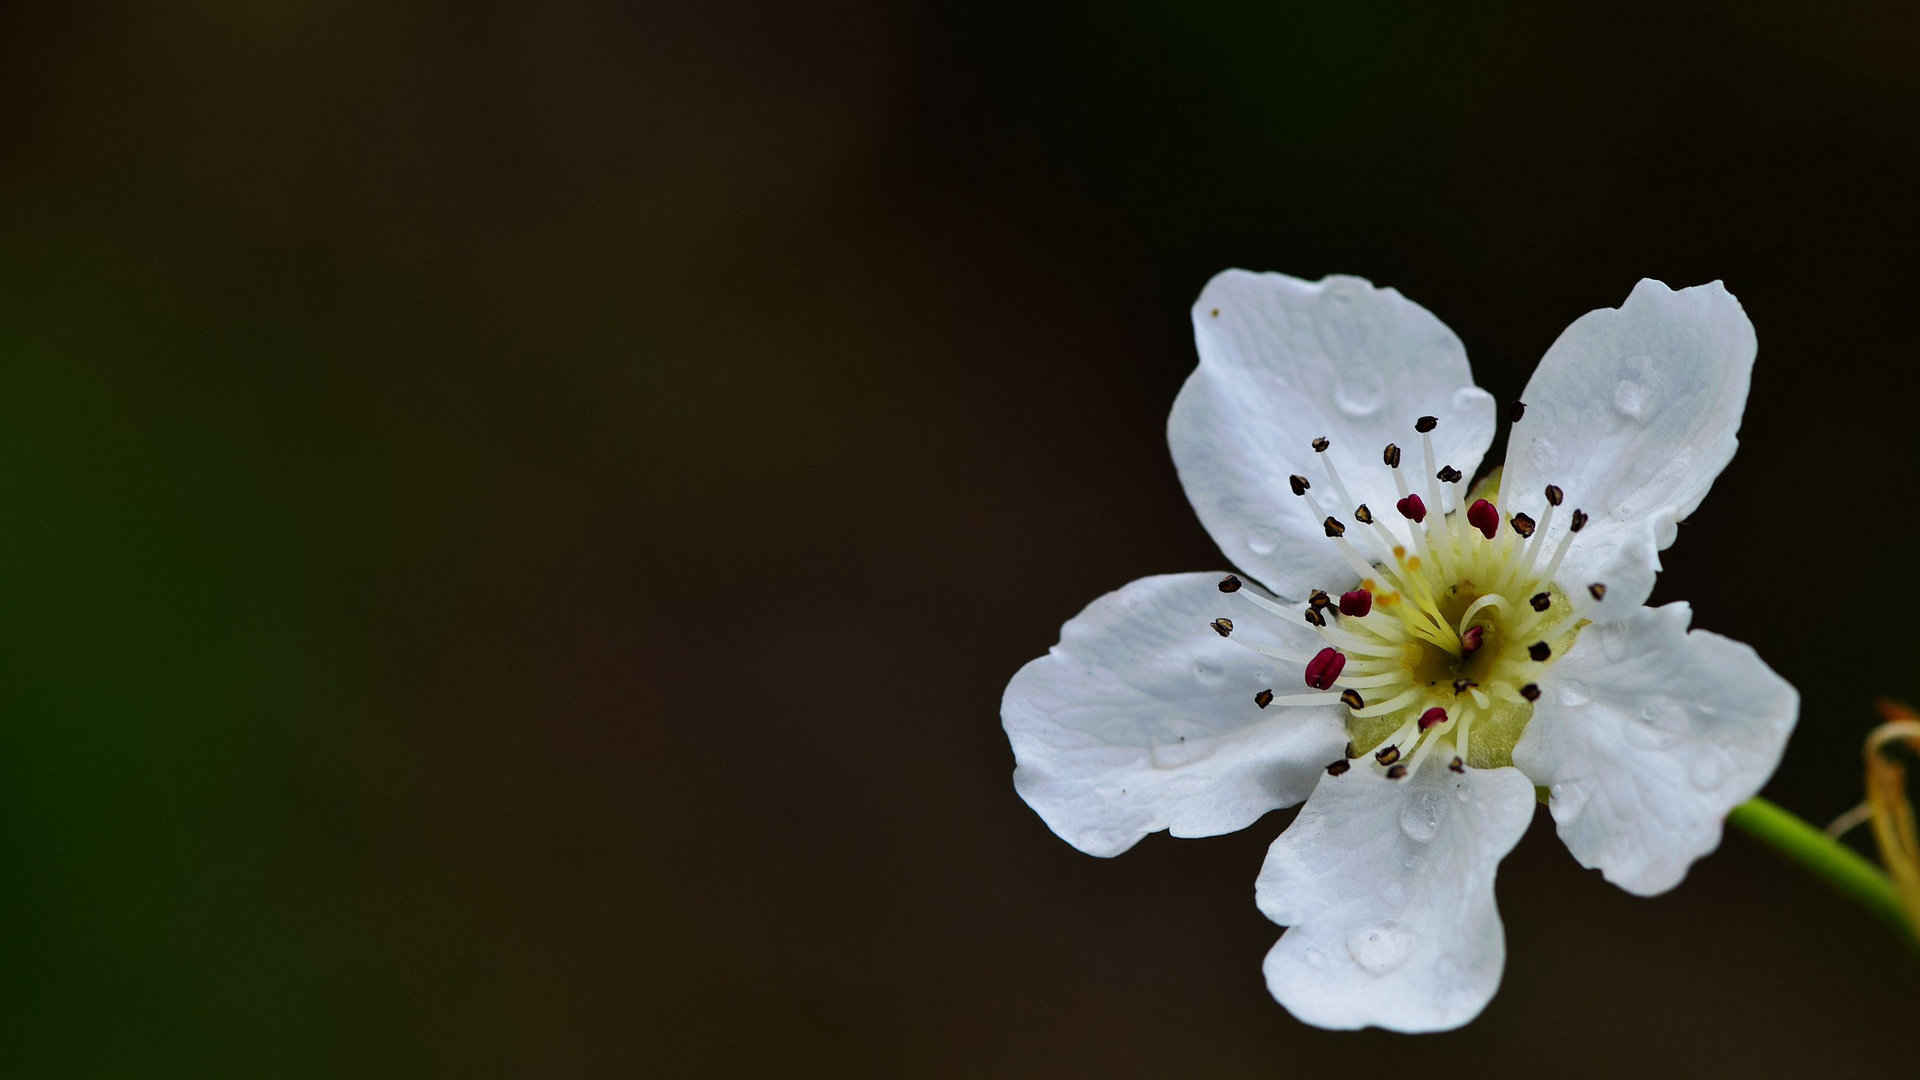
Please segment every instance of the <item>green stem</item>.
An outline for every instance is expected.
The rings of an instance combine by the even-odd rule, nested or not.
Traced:
[[[1915,930],[1909,923],[1896,888],[1891,879],[1873,863],[1795,815],[1768,800],[1756,797],[1734,808],[1727,820],[1827,882],[1832,888],[1858,902],[1894,927],[1911,942],[1915,940]]]

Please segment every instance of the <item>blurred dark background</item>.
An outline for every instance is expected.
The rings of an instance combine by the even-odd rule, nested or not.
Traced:
[[[1252,906],[1252,879],[1285,814],[1218,840],[1152,838],[1111,862],[1072,852],[1014,797],[997,705],[1005,680],[1091,598],[1142,574],[1223,566],[1180,494],[1162,436],[1167,409],[1193,361],[1186,307],[1222,266],[1365,275],[1426,304],[1466,340],[1480,383],[1507,400],[1571,317],[1620,302],[1638,277],[1729,283],[1762,342],[1739,456],[1670,553],[1656,599],[1691,599],[1698,624],[1746,640],[1804,692],[1804,717],[1768,795],[1820,822],[1859,799],[1858,746],[1875,694],[1920,699],[1913,549],[1918,32],[1905,9],[1781,4],[1401,10],[1398,5],[412,5],[295,2],[7,7],[0,19],[0,582],[0,800],[5,808],[0,1065],[13,1075],[737,1075],[1299,1075],[1361,1062],[1465,1075],[1643,1073],[1882,1076],[1909,1069],[1920,965],[1862,913],[1735,834],[1670,896],[1633,900],[1571,862],[1543,812],[1498,879],[1511,956],[1500,996],[1464,1031],[1421,1040],[1305,1029],[1267,998],[1258,963],[1277,933]]]

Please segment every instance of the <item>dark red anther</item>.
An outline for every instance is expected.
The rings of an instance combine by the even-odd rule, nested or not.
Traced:
[[[1418,729],[1423,732],[1446,722],[1448,718],[1445,708],[1434,706],[1423,712],[1418,721]]]
[[[1494,504],[1485,499],[1478,499],[1469,508],[1466,515],[1468,522],[1490,540],[1496,536],[1500,522],[1498,511]]]
[[[1342,593],[1339,603],[1339,611],[1343,616],[1360,617],[1366,616],[1371,610],[1372,600],[1371,592],[1363,588]]]
[[[1469,654],[1475,652],[1483,645],[1485,631],[1482,625],[1473,625],[1461,637],[1462,651]]]
[[[1327,690],[1334,684],[1346,664],[1346,656],[1334,648],[1328,647],[1320,650],[1308,663],[1305,670],[1305,682],[1308,687],[1318,690]]]
[[[1423,522],[1427,514],[1427,510],[1418,494],[1410,494],[1398,500],[1395,505],[1397,510],[1406,518],[1418,523]]]

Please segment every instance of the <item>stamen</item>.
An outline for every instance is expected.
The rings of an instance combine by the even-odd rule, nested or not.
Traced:
[[[1311,606],[1317,609],[1330,606],[1332,602],[1327,592],[1320,589],[1315,589],[1310,594],[1308,601]]]
[[[1577,533],[1585,526],[1590,517],[1581,509],[1576,508],[1573,513],[1571,520],[1571,531]]]
[[[1415,428],[1416,432],[1423,434],[1431,433],[1437,426],[1437,417],[1429,415],[1420,417],[1416,421]]]
[[[1546,641],[1538,641],[1528,647],[1528,653],[1531,659],[1537,662],[1544,662],[1551,656],[1551,649]]]
[[[1383,461],[1389,468],[1398,469],[1401,462],[1401,450],[1396,444],[1388,443],[1383,451]]]
[[[1353,711],[1354,718],[1363,719],[1393,714],[1414,701],[1427,691],[1423,687],[1413,687],[1385,701]]]
[[[1408,767],[1404,765],[1395,765],[1387,770],[1386,775],[1388,779],[1396,780],[1403,779],[1408,773]]]
[[[1529,601],[1530,605],[1535,612],[1546,612],[1550,605],[1550,594],[1544,591],[1534,594]]]
[[[1536,701],[1541,695],[1540,687],[1535,683],[1527,683],[1520,688],[1520,694],[1526,701],[1531,702]]]
[[[1422,713],[1418,720],[1418,730],[1424,733],[1446,722],[1448,718],[1446,709],[1436,706],[1428,709]]]
[[[1466,516],[1469,523],[1481,532],[1486,539],[1493,540],[1497,532],[1499,521],[1498,512],[1494,505],[1486,499],[1478,499],[1468,510]]]
[[[1322,436],[1314,439],[1311,444],[1313,450],[1317,453],[1322,453],[1330,447],[1330,442],[1326,437]]]
[[[1323,523],[1325,533],[1328,538],[1338,538],[1344,535],[1345,529],[1344,524],[1334,517],[1329,515],[1325,519]]]
[[[1233,628],[1233,622],[1230,618],[1221,617],[1214,620],[1209,624],[1220,636],[1224,638],[1229,636],[1232,632]]]
[[[1366,504],[1362,503],[1353,510],[1354,517],[1362,523],[1370,525],[1374,523],[1374,517],[1370,509]]]
[[[1343,616],[1364,617],[1370,612],[1372,605],[1372,594],[1366,589],[1362,588],[1342,593],[1339,604],[1339,611]]]
[[[1401,756],[1401,751],[1397,745],[1389,745],[1374,753],[1375,760],[1382,765],[1390,765],[1398,761]]]
[[[1321,649],[1307,665],[1305,671],[1305,681],[1308,686],[1317,690],[1326,690],[1332,687],[1345,666],[1347,659],[1343,653],[1331,647]]]
[[[1293,474],[1289,476],[1289,482],[1292,492],[1297,496],[1303,495],[1311,486],[1305,477],[1297,474]]]
[[[1341,702],[1351,709],[1358,709],[1364,707],[1364,698],[1357,690],[1349,688],[1343,691],[1341,697]]]
[[[1448,766],[1450,770],[1456,773],[1464,773],[1465,770],[1463,758],[1457,755],[1452,758]]]
[[[1424,503],[1417,494],[1410,494],[1396,502],[1396,508],[1403,516],[1417,524],[1423,522],[1427,515],[1427,510]]]
[[[1326,627],[1327,621],[1318,608],[1310,606],[1305,609],[1305,621],[1316,627]]]
[[[1588,585],[1588,591],[1595,601],[1602,601],[1608,588],[1602,583],[1596,583]]]
[[[1255,704],[1260,708],[1264,710],[1271,704],[1275,696],[1272,689],[1268,688],[1261,691],[1256,694],[1253,699]]]
[[[1455,483],[1462,479],[1463,474],[1458,469],[1451,465],[1446,465],[1437,471],[1436,478],[1447,483]]]
[[[1334,777],[1338,777],[1344,774],[1350,770],[1351,766],[1350,762],[1344,758],[1331,763],[1326,766],[1326,771],[1329,776]]]
[[[1232,593],[1240,589],[1243,583],[1235,574],[1229,574],[1218,583],[1219,591],[1223,593]]]
[[[1484,643],[1484,627],[1476,625],[1469,628],[1461,635],[1461,645],[1463,653],[1470,654],[1477,651]]]
[[[1516,424],[1523,418],[1526,408],[1524,401],[1516,400],[1510,404],[1509,413],[1509,423]]]
[[[1544,490],[1545,497],[1550,506],[1558,506],[1562,504],[1564,497],[1564,492],[1559,486],[1552,484],[1547,484]]]
[[[1506,607],[1506,602],[1503,596],[1497,593],[1490,593],[1479,598],[1464,611],[1459,621],[1459,631],[1463,636],[1467,631],[1468,627],[1475,615],[1490,607]]]
[[[1515,532],[1523,538],[1531,538],[1535,531],[1535,522],[1530,516],[1524,513],[1517,513],[1510,518],[1510,523]]]

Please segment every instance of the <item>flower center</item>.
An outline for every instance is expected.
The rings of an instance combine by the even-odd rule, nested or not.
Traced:
[[[1381,454],[1398,491],[1396,524],[1350,497],[1322,437],[1312,442],[1336,508],[1349,508],[1346,518],[1329,513],[1305,475],[1290,476],[1290,483],[1355,574],[1336,602],[1327,591],[1314,591],[1303,615],[1325,644],[1311,659],[1258,650],[1277,659],[1302,661],[1309,693],[1276,697],[1269,687],[1255,696],[1256,706],[1341,704],[1347,709],[1348,753],[1327,770],[1338,777],[1359,758],[1397,780],[1415,770],[1428,754],[1441,753],[1455,771],[1505,766],[1529,719],[1543,673],[1571,648],[1584,625],[1582,595],[1598,601],[1606,589],[1598,582],[1571,593],[1555,580],[1568,549],[1588,518],[1576,508],[1557,546],[1543,549],[1565,494],[1554,484],[1545,489],[1547,508],[1541,522],[1519,513],[1503,522],[1494,501],[1483,497],[1468,503],[1457,491],[1463,474],[1451,465],[1436,466],[1431,438],[1437,419],[1423,416],[1417,423],[1428,479],[1414,492],[1401,469],[1402,450],[1390,443]],[[1219,585],[1272,615],[1291,617],[1284,607],[1246,589],[1231,575]],[[1231,635],[1231,619],[1214,622],[1215,632]]]

